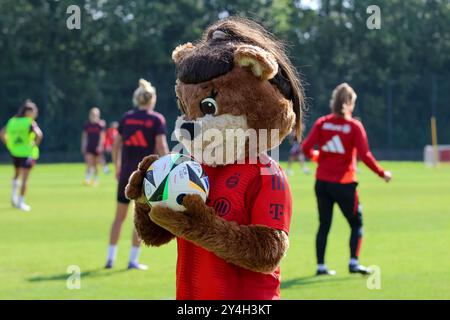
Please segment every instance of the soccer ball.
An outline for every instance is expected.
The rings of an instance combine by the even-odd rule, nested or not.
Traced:
[[[145,196],[150,206],[159,205],[166,206],[177,211],[184,211],[185,207],[182,204],[184,196],[188,194],[198,194],[205,202],[208,195],[209,189],[209,183],[208,178],[205,174],[200,164],[192,158],[178,153],[172,153],[162,157],[154,162],[148,169],[143,183]]]

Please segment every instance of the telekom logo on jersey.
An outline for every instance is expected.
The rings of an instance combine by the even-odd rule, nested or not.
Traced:
[[[342,125],[325,122],[322,127],[323,130],[335,131],[342,132],[345,134],[347,134],[351,132],[351,126],[348,124],[344,124]]]

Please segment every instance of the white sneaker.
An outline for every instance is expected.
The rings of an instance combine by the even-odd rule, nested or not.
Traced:
[[[133,269],[138,270],[144,271],[148,270],[148,266],[146,265],[135,262],[129,262],[128,267],[129,270]]]
[[[18,205],[16,207],[17,209],[28,212],[31,211],[31,207],[23,202],[22,203],[18,203]]]

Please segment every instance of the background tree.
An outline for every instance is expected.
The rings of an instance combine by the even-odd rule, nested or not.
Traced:
[[[96,105],[102,109],[103,117],[108,121],[117,120],[131,105],[131,95],[140,77],[148,78],[158,89],[157,109],[165,115],[170,126],[178,114],[174,93],[175,70],[170,56],[175,45],[197,39],[208,24],[230,15],[247,16],[263,24],[289,45],[291,55],[305,81],[309,110],[305,121],[307,127],[319,116],[327,113],[331,90],[340,82],[346,81],[352,84],[358,93],[357,114],[365,123],[372,145],[378,149],[420,150],[429,140],[429,121],[433,100],[437,111],[440,143],[450,143],[450,138],[443,124],[450,120],[450,3],[445,0],[380,0],[376,3],[381,9],[381,30],[369,30],[366,25],[367,16],[366,9],[373,2],[368,0],[318,0],[318,9],[307,6],[305,1],[295,0],[184,0],[78,1],[0,0],[0,123],[4,124],[26,97],[38,102],[41,113],[39,121],[47,135],[43,145],[43,158],[51,156],[52,160],[78,160],[78,138],[89,108]],[[67,7],[73,4],[79,5],[82,13],[80,30],[68,30],[66,26]]]

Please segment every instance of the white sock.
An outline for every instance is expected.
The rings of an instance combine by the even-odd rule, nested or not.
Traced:
[[[358,265],[359,264],[358,259],[355,258],[351,258],[349,264],[352,265]]]
[[[108,250],[108,256],[107,260],[110,261],[115,261],[117,253],[117,245],[109,245]]]
[[[318,264],[317,266],[317,270],[322,270],[320,271],[324,270],[327,270],[327,268],[325,264]]]
[[[19,186],[19,179],[13,179],[12,182],[12,196],[14,199],[17,195],[17,193]]]
[[[19,204],[23,204],[24,202],[24,196],[20,195],[18,198],[18,202]]]
[[[138,247],[132,246],[130,252],[130,257],[129,261],[132,263],[138,263],[140,250],[140,247]]]
[[[91,178],[91,170],[89,170],[91,169],[87,170],[85,179],[87,180],[85,181],[89,181]]]

